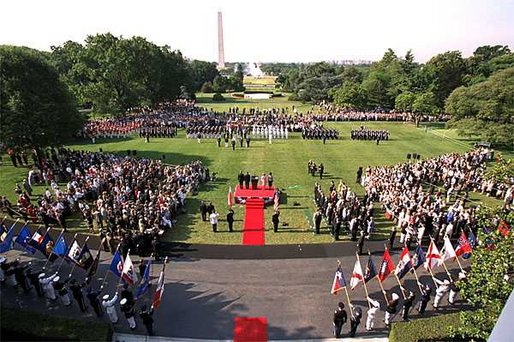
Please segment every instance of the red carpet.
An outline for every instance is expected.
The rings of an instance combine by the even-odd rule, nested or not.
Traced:
[[[236,317],[235,320],[233,342],[267,342],[267,317]]]
[[[243,245],[265,245],[265,234],[264,229],[265,225],[264,216],[264,200],[259,198],[249,198],[246,202],[243,237]]]

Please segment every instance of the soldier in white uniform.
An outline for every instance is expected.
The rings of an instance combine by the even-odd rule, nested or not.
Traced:
[[[445,294],[449,291],[450,285],[450,281],[446,279],[442,281],[434,277],[434,281],[439,285],[440,285],[436,290],[436,294],[434,300],[433,307],[437,309],[441,300]]]
[[[109,295],[107,294],[103,296],[102,306],[104,307],[109,317],[110,321],[114,324],[118,323],[118,317],[115,305],[118,299],[118,292],[116,292],[114,296],[110,301],[109,299]]]
[[[47,277],[45,273],[40,274],[39,276],[39,280],[45,294],[45,295],[48,299],[55,300],[56,298],[55,292],[52,281],[57,276],[57,272]]]
[[[369,297],[367,297],[368,302],[370,303],[371,307],[372,308],[368,309],[367,316],[366,325],[365,327],[367,331],[371,331],[374,326],[377,311],[378,311],[380,307],[380,303],[376,300],[373,299]]]

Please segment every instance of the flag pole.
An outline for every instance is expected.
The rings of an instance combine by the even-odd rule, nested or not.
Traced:
[[[110,269],[110,266],[107,270],[103,280],[100,288],[103,288],[108,277]],[[119,249],[120,245],[119,243],[116,249],[114,255]]]
[[[122,271],[120,277],[120,279],[119,280],[116,288],[118,288],[120,285],[123,279],[123,269],[122,267]],[[127,258],[128,258],[130,253],[130,249],[128,249],[127,254]],[[123,267],[125,262],[123,259]]]
[[[449,271],[446,265],[445,266],[445,262],[442,258],[441,261],[442,259],[442,264],[451,282],[452,281],[453,283],[453,280]]]
[[[428,267],[430,273],[433,281],[437,289],[439,286],[435,280],[434,277],[435,279],[435,277],[431,269],[431,267]]]
[[[381,290],[384,296],[384,298],[387,304],[388,300],[386,294],[384,293],[385,291],[383,287],[382,283],[379,277],[378,276],[379,271],[378,273],[377,271],[377,275],[375,277],[379,283]],[[370,251],[369,250],[368,248],[368,254],[371,255]]]
[[[363,283],[365,291],[366,297],[369,297],[366,283],[365,279],[363,277]],[[359,263],[360,267],[361,266],[361,271],[362,269],[362,265],[361,265],[359,255],[357,251],[356,253],[357,259]],[[369,309],[371,309],[371,304],[367,301]]]
[[[101,247],[105,239],[105,236],[100,242],[99,249],[98,247],[97,253],[94,259],[93,258],[93,263],[91,266],[89,270],[87,270],[86,280],[91,281],[91,279],[89,279],[89,272],[90,272],[92,267],[95,266],[95,263],[98,257],[98,261],[99,263],[99,258],[101,251]],[[98,265],[96,265],[97,270],[98,269]],[[95,274],[91,275],[94,276],[94,275]],[[95,273],[96,275],[96,270]]]
[[[396,279],[401,290],[402,294],[405,300],[406,298],[405,292],[399,278],[398,277],[396,273],[396,269],[393,273],[395,278]],[[386,245],[385,243],[384,246],[384,247],[387,252],[388,249]]]
[[[462,272],[464,272],[464,270],[460,262],[459,257],[460,256],[456,256],[456,260]]]
[[[68,278],[71,278],[73,272],[77,265],[77,262],[75,261],[69,274]],[[87,242],[89,238],[89,236],[87,236],[85,240],[84,245],[84,247]]]
[[[48,257],[42,269],[43,271],[45,270],[47,265],[50,260],[51,257],[53,253],[53,246]],[[49,227],[46,232],[45,236],[48,235],[49,231],[50,231],[51,227]],[[62,234],[62,232],[61,232],[58,237],[56,241],[58,241],[60,238]],[[61,230],[64,231],[64,230],[65,229]],[[46,247],[45,248],[46,250]]]
[[[69,250],[73,244],[73,242],[72,242],[65,252],[65,254],[62,259],[58,267],[56,272],[60,272],[59,271],[62,266],[69,251]],[[77,232],[74,236],[73,241],[75,241],[77,237],[78,233]]]
[[[353,309],[352,309],[350,300],[347,288],[346,280],[345,279],[345,284],[344,289],[346,294],[347,302],[348,300],[348,305],[350,309],[350,312],[353,316]],[[337,260],[338,267],[341,267],[342,264],[341,264],[340,260]],[[344,278],[344,275],[343,276]]]

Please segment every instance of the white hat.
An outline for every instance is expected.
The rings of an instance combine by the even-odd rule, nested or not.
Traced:
[[[40,278],[40,279],[45,277],[45,273],[40,273],[42,274],[39,274],[38,278]]]
[[[53,278],[53,282],[58,282],[60,280],[60,276],[57,276]]]
[[[122,300],[121,298],[120,305],[125,305],[127,302],[127,298],[123,298]]]
[[[461,279],[465,279],[466,278],[466,274],[463,272],[459,272],[458,276],[460,280]]]
[[[0,256],[0,264],[4,263],[6,260],[6,258],[2,256]]]
[[[398,300],[399,299],[399,295],[395,293],[393,293],[392,296],[392,300]]]
[[[445,279],[443,283],[445,285],[449,285],[450,283],[451,282],[447,279]]]
[[[107,294],[106,294],[102,297],[104,301],[105,300],[108,300],[109,299],[109,295]]]

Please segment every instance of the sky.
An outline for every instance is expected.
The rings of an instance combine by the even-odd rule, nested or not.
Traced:
[[[225,60],[229,62],[307,62],[349,60],[379,60],[388,47],[403,55],[411,48],[418,62],[425,62],[436,54],[451,50],[460,50],[466,58],[480,45],[508,45],[514,51],[514,0],[328,0],[306,1],[262,0],[180,0],[92,0],[84,1],[62,0],[0,0],[0,44],[20,45],[42,50],[48,50],[69,40],[83,43],[87,35],[110,32],[122,37],[142,36],[158,45],[168,45],[174,50],[180,50],[186,58],[217,62],[217,11],[223,12]]]

